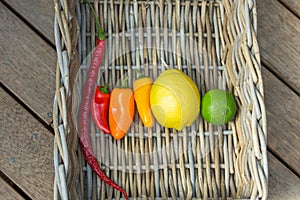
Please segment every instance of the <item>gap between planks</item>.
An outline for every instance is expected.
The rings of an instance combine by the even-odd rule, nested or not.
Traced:
[[[282,161],[286,164],[288,168],[292,169],[298,175],[300,172],[299,165],[300,167],[300,136],[298,133],[300,129],[300,100],[298,95],[291,90],[282,82],[267,69],[264,67],[262,67],[262,74],[265,90],[265,98],[264,98],[266,110],[267,118],[267,126],[268,130],[267,135],[267,147],[276,157],[280,157]]]
[[[257,1],[257,16],[258,18],[257,37],[260,49],[261,60],[268,67],[270,71],[278,77],[298,94],[300,93],[300,79],[299,81],[300,73],[299,68],[300,58],[298,55],[300,51],[300,41],[298,36],[300,33],[300,20],[278,1],[270,0],[265,0],[263,1]]]
[[[11,180],[0,170],[0,185],[4,186],[2,187],[0,187],[0,200],[1,200],[3,196],[5,196],[5,200],[10,200],[11,198],[16,200],[27,199],[25,200],[32,199],[21,189]],[[2,188],[2,192],[1,190]]]
[[[53,109],[53,99],[55,88],[56,55],[55,50],[51,47],[30,28],[0,2],[0,36],[0,41],[1,45],[0,52],[1,59],[0,60],[0,79],[5,88],[13,94],[35,113],[48,125],[52,122],[52,117],[48,115]]]
[[[277,0],[292,13],[300,19],[300,6],[299,1],[295,0]]]
[[[22,197],[18,192],[14,190],[14,188],[9,185],[5,180],[0,177],[0,186],[1,184],[0,191],[0,200],[24,200],[26,199]]]
[[[18,1],[4,0],[0,2],[2,2],[4,6],[8,9],[15,15],[24,23],[46,42],[55,50],[55,43],[53,30],[54,16],[53,1],[41,1],[37,0],[27,1]]]
[[[17,102],[29,113],[38,121],[53,135],[54,135],[54,130],[52,126],[51,126],[53,122],[51,121],[49,124],[44,121],[38,114],[27,105],[17,96],[10,90],[1,82],[0,83],[0,88],[4,90],[7,94]],[[52,115],[52,113],[49,113],[49,117],[53,116]]]
[[[34,118],[3,90],[0,88],[0,139],[1,143],[0,148],[0,154],[1,172],[31,198],[34,199],[49,199],[53,198],[53,183],[54,179],[53,158],[53,143],[54,137]]]

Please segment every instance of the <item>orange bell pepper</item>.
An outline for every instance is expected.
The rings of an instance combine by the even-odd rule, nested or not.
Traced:
[[[138,79],[135,80],[134,83],[133,87],[134,91],[134,97],[139,115],[145,127],[149,127],[149,128],[153,127],[155,121],[151,110],[150,103],[150,93],[153,82],[152,78],[148,77],[141,76],[141,73],[138,69],[137,72],[139,75]]]
[[[122,82],[122,86],[118,88],[114,88],[111,93],[110,103],[109,110],[109,122],[111,133],[111,134],[114,138],[114,139],[118,140],[124,137],[125,136],[133,121],[134,114],[135,110],[134,98],[132,89],[126,87],[126,82],[128,78],[127,76]]]

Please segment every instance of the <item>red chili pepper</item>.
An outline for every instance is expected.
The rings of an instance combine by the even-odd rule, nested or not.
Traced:
[[[104,85],[106,86],[97,86],[95,92],[94,98],[92,99],[91,108],[91,112],[93,120],[97,127],[105,133],[110,134],[111,132],[108,123],[109,101],[110,103],[110,93],[108,89],[108,84]]]
[[[83,91],[82,98],[79,110],[79,122],[78,126],[79,132],[80,143],[82,150],[85,159],[92,169],[99,177],[103,181],[123,193],[124,197],[128,200],[128,196],[125,190],[110,179],[106,175],[102,170],[95,156],[94,156],[91,144],[89,132],[89,119],[90,109],[94,85],[97,77],[98,71],[102,62],[102,58],[104,53],[105,47],[105,36],[100,26],[99,21],[93,8],[90,3],[86,0],[83,1],[88,4],[93,13],[94,17],[95,17],[98,30],[98,36],[96,48],[95,48],[90,66],[87,73],[87,77],[84,86]]]

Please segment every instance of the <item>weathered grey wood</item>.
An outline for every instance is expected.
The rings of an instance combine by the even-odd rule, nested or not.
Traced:
[[[25,0],[5,0],[2,2],[4,2],[11,7],[11,8],[25,19],[27,23],[29,23],[45,37],[54,44],[54,33],[53,28],[54,20],[53,22],[54,16],[54,10],[53,1],[29,0],[31,1]]]
[[[274,75],[264,68],[262,68],[262,73],[264,82],[265,92],[265,101],[267,113],[268,131],[268,148],[279,156],[292,168],[300,175],[300,137],[299,133],[300,129],[300,97],[296,94],[274,76]]]
[[[300,20],[288,10],[281,4],[277,1],[271,0],[265,0],[261,1],[257,1],[258,23],[258,41],[259,43],[262,61],[266,63],[272,70],[292,88],[299,94],[300,92],[300,58],[299,54],[300,50],[300,42],[299,38],[300,32]]]
[[[34,199],[53,199],[53,184],[54,180],[53,157],[53,135],[47,130],[21,106],[2,89],[0,89],[0,156],[0,170],[25,192],[30,197]]]
[[[51,119],[46,115],[48,110],[51,111],[52,103],[52,99],[50,93],[54,91],[55,52],[53,50],[48,53],[49,47],[25,25],[20,22],[13,14],[2,8],[3,6],[0,2],[1,13],[0,17],[1,65],[0,80],[19,97],[31,108],[46,121]],[[299,88],[299,78],[296,77],[299,68],[299,44],[298,40],[299,26],[299,21],[281,5],[275,2],[267,0],[265,1],[257,1],[259,18],[259,43],[261,47],[262,59],[282,78],[291,86],[295,85]],[[297,172],[299,164],[299,137],[296,136],[300,129],[298,124],[299,120],[299,97],[267,70],[263,69],[263,78],[264,76],[266,102],[268,118],[268,147],[278,155]],[[300,195],[297,189],[299,185],[299,179],[277,160],[269,154],[270,183],[269,188],[269,199],[296,199]],[[12,145],[13,150],[6,148],[5,153],[20,150],[32,135],[28,134],[20,139],[12,137],[22,135],[28,130],[37,130],[36,127],[41,128],[43,132],[47,132],[34,119],[26,121],[32,117],[18,105],[14,104],[11,108],[15,114],[7,113],[7,119],[6,123],[15,124],[9,128],[5,128],[5,132],[9,132],[11,140],[18,139],[13,143],[7,143],[7,145]],[[1,127],[0,137],[8,136],[3,134],[2,117],[2,112],[7,105],[3,103],[2,99],[6,99],[10,103],[14,101],[1,91],[0,99],[1,99],[0,109],[1,117],[0,121]],[[52,182],[46,183],[47,187],[49,191],[44,194],[44,180],[38,180],[39,186],[36,186],[43,191],[40,199],[45,199],[48,195],[52,195]],[[40,150],[38,154],[44,154],[48,157],[52,158],[52,140],[47,142],[48,147]],[[23,184],[31,190],[24,189],[27,191],[38,191],[36,187],[31,185],[34,180],[28,182],[24,181],[20,183],[15,179],[12,179],[22,188]],[[14,166],[10,161],[10,156],[2,158],[2,146],[0,146],[1,150],[1,162],[0,169],[2,170],[2,163],[7,164],[12,167]],[[31,171],[27,166],[33,166],[29,162],[23,159],[21,168],[25,171]],[[46,72],[48,72],[54,87],[48,87]],[[20,3],[15,0],[9,5],[15,4],[20,5],[29,2],[24,0]],[[46,63],[51,62],[50,58],[53,61],[51,69],[47,71]],[[10,171],[13,174],[19,175],[22,170]],[[16,123],[19,123],[19,132],[14,128]],[[48,162],[48,168],[52,170],[52,162]],[[25,120],[18,122],[24,113]],[[52,31],[52,26],[49,25],[49,30],[45,29],[46,32]],[[39,24],[38,19],[37,22],[31,21],[32,25]],[[43,53],[39,53],[40,46],[44,49]],[[289,81],[289,76],[297,78]],[[35,149],[34,145],[28,148]],[[35,62],[40,64],[32,66]],[[22,154],[27,159],[28,155]],[[47,9],[53,9],[52,5]],[[17,46],[17,48],[11,48],[11,46]],[[29,176],[23,176],[24,180]],[[19,117],[15,118],[16,112]],[[44,93],[40,96],[38,92]],[[287,24],[281,27],[280,24]],[[36,169],[35,173],[40,174]],[[22,159],[19,155],[17,159]],[[18,164],[16,159],[14,164]],[[4,15],[8,15],[7,19]],[[31,75],[32,71],[35,75]]]
[[[1,178],[0,179],[0,200],[24,200],[24,198],[9,185],[6,181]]]
[[[283,4],[295,14],[299,17],[300,17],[300,7],[299,0],[277,0]]]
[[[54,49],[53,49],[10,11],[1,3],[0,4],[0,66],[0,81],[38,115],[44,120],[49,123],[52,119],[47,113],[52,111],[53,99],[55,87],[56,54]]]
[[[268,152],[269,170],[269,192],[268,199],[273,200],[294,200],[299,199],[300,195],[300,179],[273,156],[269,153]]]

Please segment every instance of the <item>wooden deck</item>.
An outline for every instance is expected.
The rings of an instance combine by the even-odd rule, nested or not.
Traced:
[[[0,82],[0,199],[53,199],[53,178],[54,174],[53,167],[53,131],[51,127],[51,115],[55,85],[55,76],[56,60],[55,45],[53,33],[53,1],[27,0],[1,0],[0,7]],[[300,3],[294,0],[261,0],[257,2],[258,18],[258,37],[260,48],[265,91],[265,102],[267,110],[268,128],[269,189],[269,199],[300,199],[300,99],[300,10]]]

